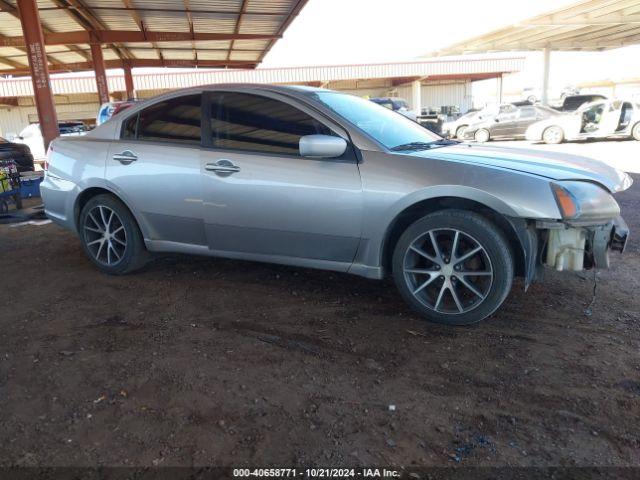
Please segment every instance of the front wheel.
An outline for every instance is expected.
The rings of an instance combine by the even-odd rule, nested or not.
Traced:
[[[635,124],[632,130],[632,137],[636,140],[640,141],[640,122],[639,122]]]
[[[140,268],[146,263],[147,255],[142,236],[133,215],[123,203],[111,195],[101,194],[90,199],[82,209],[79,219],[79,234],[84,251],[90,259],[99,269],[108,274],[119,275],[125,274]]]
[[[490,135],[489,131],[483,128],[478,130],[474,133],[474,138],[476,142],[480,143],[484,143],[490,140]]]
[[[459,126],[456,130],[455,134],[455,138],[462,140],[464,135],[464,132],[467,127],[466,125],[462,125],[464,126]]]
[[[549,144],[560,144],[564,139],[564,132],[561,127],[556,126],[552,126],[545,129],[542,136],[544,143]]]
[[[393,274],[396,285],[405,301],[426,319],[434,322],[455,325],[466,325],[478,322],[492,314],[503,302],[510,291],[514,274],[513,256],[508,242],[501,231],[484,217],[476,213],[462,210],[442,210],[428,215],[416,221],[401,235],[393,254]]]

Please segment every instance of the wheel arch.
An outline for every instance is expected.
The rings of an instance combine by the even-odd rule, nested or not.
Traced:
[[[457,126],[454,133],[456,137],[456,138],[460,138],[458,136],[458,132],[462,131],[462,130],[467,128],[471,125],[467,124],[460,124],[462,125]]]
[[[147,238],[146,229],[144,223],[140,221],[138,216],[125,199],[124,199],[114,191],[103,186],[93,186],[85,189],[76,197],[73,213],[74,217],[74,225],[77,231],[79,231],[79,219],[82,209],[91,198],[101,194],[107,194],[112,196],[121,202],[126,207],[133,217],[137,224],[144,238]]]
[[[516,276],[523,276],[527,278],[531,277],[531,263],[528,259],[535,256],[535,247],[528,242],[524,241],[522,229],[526,227],[524,220],[506,215],[482,202],[459,196],[440,196],[420,200],[408,206],[398,213],[388,227],[384,236],[381,251],[381,265],[384,272],[390,272],[393,252],[402,233],[415,221],[432,212],[450,209],[456,209],[472,211],[481,215],[496,225],[505,236],[513,252]],[[514,220],[519,220],[521,224],[517,224]]]

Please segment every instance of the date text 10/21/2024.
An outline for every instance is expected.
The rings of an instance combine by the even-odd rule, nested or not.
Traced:
[[[246,468],[242,469],[233,469],[233,478],[294,478],[298,477],[309,478],[399,478],[401,473],[397,470],[382,468],[309,468],[305,469],[287,468],[265,468],[249,469]]]

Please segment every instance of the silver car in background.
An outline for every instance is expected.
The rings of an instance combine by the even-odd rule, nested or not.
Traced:
[[[514,276],[523,276],[525,287],[534,281],[542,264],[562,271],[608,266],[608,250],[623,251],[628,233],[613,194],[631,186],[631,177],[602,163],[575,156],[500,147],[461,144],[444,139],[394,112],[361,98],[328,90],[300,87],[246,85],[221,85],[176,91],[133,106],[82,137],[59,138],[53,142],[48,157],[49,167],[41,188],[47,216],[77,234],[89,259],[105,273],[125,274],[143,266],[150,252],[179,252],[276,263],[346,272],[378,280],[391,274],[403,298],[428,320],[452,324],[470,324],[491,315],[508,296]]]

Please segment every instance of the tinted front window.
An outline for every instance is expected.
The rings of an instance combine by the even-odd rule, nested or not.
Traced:
[[[125,120],[122,133],[123,139],[133,139],[153,141],[175,142],[200,145],[201,139],[201,94],[195,94],[161,101],[146,108],[137,114]]]
[[[294,107],[280,101],[256,95],[230,92],[219,92],[212,95],[211,104],[211,117],[212,145],[217,148],[297,155],[299,154],[299,141],[302,136],[316,134],[333,135],[328,128],[312,117]]]
[[[381,144],[390,149],[397,146],[415,142],[431,142],[441,139],[438,135],[431,132],[417,123],[372,102],[355,96],[333,92],[318,92],[313,96],[319,101],[348,121],[369,135]]]

